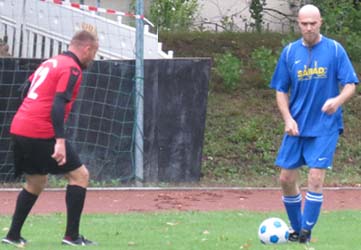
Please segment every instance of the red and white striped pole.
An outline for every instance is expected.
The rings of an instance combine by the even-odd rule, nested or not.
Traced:
[[[96,13],[103,13],[115,15],[120,16],[131,17],[137,19],[142,19],[148,24],[154,27],[154,24],[152,23],[146,18],[145,18],[143,14],[142,16],[136,15],[132,13],[118,11],[113,9],[109,9],[101,8],[95,6],[87,5],[76,3],[72,3],[67,1],[57,0],[41,0],[39,1],[46,2],[66,6],[78,9]]]

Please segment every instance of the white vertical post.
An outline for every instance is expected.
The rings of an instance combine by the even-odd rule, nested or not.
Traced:
[[[143,132],[144,124],[144,60],[144,27],[143,18],[144,5],[143,0],[137,0],[136,3],[136,67],[135,71],[136,87],[136,99],[135,103],[136,107],[136,115],[135,138],[135,177],[137,185],[141,186],[144,179],[143,153],[144,141],[144,130]]]

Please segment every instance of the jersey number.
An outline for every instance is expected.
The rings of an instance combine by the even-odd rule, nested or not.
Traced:
[[[29,89],[27,97],[34,100],[37,99],[38,95],[35,91],[39,88],[46,78],[50,70],[50,65],[46,64],[48,65],[42,66],[44,65],[41,66],[35,71],[34,76],[31,83],[30,89]],[[51,59],[46,62],[52,62],[53,69],[57,64],[57,61],[53,59]]]

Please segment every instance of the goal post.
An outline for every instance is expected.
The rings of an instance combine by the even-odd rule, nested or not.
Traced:
[[[144,17],[144,4],[143,0],[136,0],[136,12],[137,16],[136,29],[136,66],[135,70],[136,74],[135,78],[136,80],[136,114],[135,137],[135,176],[137,185],[141,185],[143,181],[144,177],[144,162],[143,158],[144,152],[144,25],[143,21],[140,17]]]

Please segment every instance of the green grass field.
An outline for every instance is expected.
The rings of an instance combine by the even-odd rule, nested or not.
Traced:
[[[284,213],[259,213],[243,211],[237,212],[178,212],[156,213],[137,213],[113,215],[98,214],[94,215],[85,215],[82,219],[81,233],[90,239],[99,242],[99,246],[87,247],[87,249],[108,250],[130,249],[139,250],[233,250],[246,249],[295,250],[343,250],[360,249],[359,226],[361,222],[361,211],[323,212],[317,225],[313,232],[313,239],[311,244],[307,246],[296,243],[291,243],[280,245],[262,245],[257,238],[258,226],[263,219],[275,216],[285,219]],[[25,249],[34,250],[44,250],[67,249],[72,247],[60,245],[65,226],[65,214],[52,214],[52,215],[30,216],[25,224],[22,234],[29,242]],[[10,221],[10,216],[0,216],[0,224],[3,236],[7,232]],[[1,245],[1,249],[15,249],[11,246]]]

